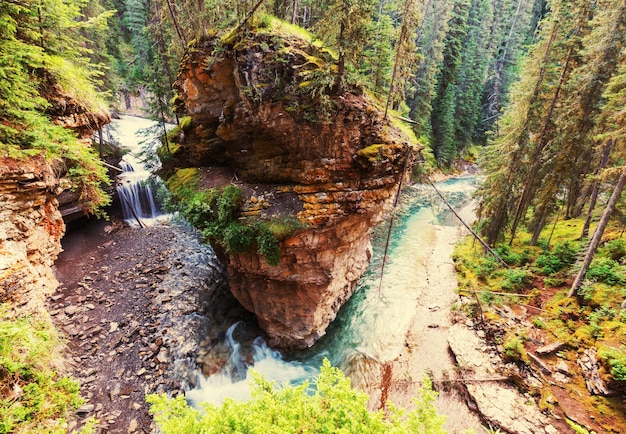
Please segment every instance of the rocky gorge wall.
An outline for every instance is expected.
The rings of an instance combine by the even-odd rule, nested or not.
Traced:
[[[54,196],[63,190],[53,168],[41,155],[26,161],[0,157],[0,303],[7,303],[30,311],[43,309],[44,295],[54,292],[58,284],[51,268],[61,248],[60,241],[65,232],[65,226],[58,208],[58,202]]]
[[[288,349],[309,347],[322,336],[342,305],[350,298],[358,281],[368,266],[371,254],[370,231],[389,211],[398,186],[420,150],[412,139],[384,117],[381,108],[358,88],[336,94],[326,80],[333,70],[334,61],[329,53],[298,37],[273,29],[263,29],[229,41],[213,38],[191,46],[181,66],[177,82],[179,108],[192,118],[181,135],[182,147],[167,165],[172,174],[179,167],[201,167],[201,189],[233,184],[244,190],[244,201],[239,218],[244,224],[287,216],[295,217],[305,226],[280,241],[281,256],[278,265],[270,265],[254,248],[244,252],[228,252],[215,245],[227,267],[231,291],[246,309],[256,314],[261,326],[269,335],[271,345]]]
[[[13,308],[31,312],[44,310],[43,305],[46,295],[53,293],[59,284],[51,268],[61,249],[61,239],[65,232],[65,225],[58,198],[62,201],[64,206],[76,213],[84,214],[78,203],[80,190],[71,189],[72,185],[67,176],[68,168],[61,158],[47,160],[44,152],[28,158],[17,159],[0,155],[0,303],[7,303]],[[110,120],[108,113],[92,113],[72,98],[62,94],[57,86],[51,84],[40,92],[50,103],[47,113],[53,123],[72,130],[80,137],[87,137]],[[79,146],[90,146],[82,141]]]

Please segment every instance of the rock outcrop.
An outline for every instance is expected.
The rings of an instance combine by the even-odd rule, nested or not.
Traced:
[[[53,168],[41,155],[26,161],[0,157],[0,303],[7,303],[30,311],[43,309],[44,296],[54,291],[58,284],[51,269],[53,263],[61,249],[60,240],[66,230],[58,206],[55,195],[63,190]]]
[[[449,346],[459,368],[463,375],[464,385],[482,417],[491,427],[500,428],[510,433],[517,434],[554,434],[561,432],[553,426],[553,422],[538,409],[531,396],[521,394],[515,387],[506,383],[498,373],[502,363],[498,355],[492,353],[487,345],[469,328],[461,324],[455,324],[449,329],[448,340]]]
[[[227,42],[216,38],[198,43],[191,47],[181,67],[176,85],[179,93],[179,103],[191,118],[191,126],[186,129],[182,147],[171,165],[203,167],[203,188],[232,183],[239,185],[246,194],[241,218],[248,221],[292,215],[307,226],[280,241],[281,255],[278,265],[272,266],[255,251],[223,252],[221,256],[227,266],[231,291],[244,307],[256,314],[261,326],[269,335],[271,345],[288,349],[309,347],[322,336],[341,306],[350,298],[358,280],[366,270],[371,256],[370,229],[383,219],[403,178],[419,150],[407,135],[383,117],[382,110],[358,88],[338,94],[332,91],[334,62],[329,53],[298,37],[264,29]]]

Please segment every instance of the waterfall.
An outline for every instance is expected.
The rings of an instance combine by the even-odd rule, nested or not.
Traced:
[[[128,151],[118,165],[124,171],[116,177],[116,188],[121,204],[124,220],[128,225],[141,227],[149,226],[167,219],[168,215],[164,215],[155,197],[155,192],[161,180],[153,174],[148,168],[158,167],[159,163],[158,158],[144,151],[157,141],[162,130],[154,127],[159,124],[152,120],[129,116],[123,116],[111,123],[107,128],[107,133],[119,144],[120,148]]]
[[[151,221],[162,215],[162,213],[156,201],[153,189],[153,180],[150,173],[142,170],[136,172],[133,165],[127,161],[123,160],[119,164],[123,171],[117,178],[116,189],[119,196],[122,208],[124,221],[132,225],[146,226]]]
[[[249,368],[253,369],[267,378],[282,384],[297,384],[309,379],[317,373],[317,369],[300,362],[284,360],[279,352],[268,347],[263,338],[257,336],[251,344],[245,345],[237,340],[234,336],[235,329],[243,326],[241,322],[237,322],[230,326],[226,333],[225,342],[230,354],[219,373],[206,377],[197,373],[197,387],[186,392],[186,398],[194,404],[205,402],[219,405],[227,398],[245,400],[250,398],[251,394]]]

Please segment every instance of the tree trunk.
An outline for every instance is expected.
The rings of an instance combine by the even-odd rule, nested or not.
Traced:
[[[515,214],[511,230],[511,239],[509,244],[513,243],[518,225],[526,213],[534,187],[536,175],[540,167],[541,155],[548,142],[546,137],[559,96],[565,82],[566,77],[569,71],[569,67],[573,56],[574,46],[571,46],[566,57],[566,61],[561,73],[559,81],[554,94],[547,114],[544,121],[539,139],[538,139],[529,170],[526,175],[522,193]]]
[[[104,141],[103,137],[102,126],[99,130],[98,128],[99,146],[99,156],[100,160],[103,160],[104,158]]]
[[[402,44],[403,44],[408,32],[406,19],[411,6],[412,0],[407,0],[405,4],[404,17],[399,37],[396,43],[397,47],[391,81],[384,114],[385,121],[388,117],[388,112],[391,101],[392,102],[395,91],[395,83],[397,76],[398,68],[400,60],[400,56],[402,55]]]
[[[291,20],[291,24],[295,24],[296,22],[298,6],[298,0],[293,0],[292,13]]]
[[[587,213],[586,218],[581,235],[581,239],[582,239],[588,236],[592,216],[596,203],[599,192],[600,184],[599,180],[595,179]],[[613,141],[614,140],[610,139],[605,146],[603,153],[603,157],[600,166],[600,171],[605,168],[608,162],[609,157],[612,146]]]
[[[529,170],[526,175],[526,180],[523,188],[523,192],[518,203],[512,226],[510,244],[512,244],[514,239],[519,222],[525,215],[529,205],[531,196],[533,192],[534,179],[539,169],[541,153],[547,144],[546,134],[552,119],[559,95],[569,71],[576,45],[572,42],[567,54],[565,63],[562,69],[558,84],[554,94],[540,134]],[[578,24],[572,35],[572,39],[578,37],[585,19],[588,13],[587,8],[583,8],[579,17]]]
[[[590,264],[594,257],[602,237],[607,226],[610,218],[614,211],[617,203],[626,184],[626,166],[624,166],[610,199],[599,223],[595,231],[591,240],[582,265],[571,287],[568,297],[572,297],[575,296],[582,283]]]
[[[518,149],[513,155],[508,165],[508,175],[505,183],[506,193],[499,203],[491,223],[486,229],[487,241],[489,245],[495,245],[500,235],[508,220],[510,203],[509,202],[514,188],[513,181],[518,162],[522,155],[522,149]],[[550,52],[556,36],[557,29],[555,25],[549,38],[542,61],[542,65],[540,70],[534,87],[533,94],[529,102],[529,107],[532,106],[537,99],[546,73],[546,69]],[[522,131],[527,131],[528,129],[530,112],[527,112]]]
[[[182,32],[178,22],[178,19],[174,11],[173,7],[171,3],[171,0],[166,0],[167,5],[177,34],[181,43],[182,48],[184,49],[187,45],[187,41]]]
[[[342,19],[340,26],[340,31],[338,39],[339,53],[338,65],[337,74],[335,85],[335,92],[340,95],[343,94],[343,79],[345,72],[345,53],[344,46],[345,42],[344,39],[345,27],[345,23]]]

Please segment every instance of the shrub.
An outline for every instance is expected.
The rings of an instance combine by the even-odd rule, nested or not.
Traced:
[[[599,251],[599,253],[610,258],[615,261],[618,261],[626,255],[626,240],[620,238],[615,240],[608,241]]]
[[[506,269],[504,273],[504,279],[501,285],[503,289],[511,291],[517,291],[521,290],[524,286],[532,282],[533,276],[531,272],[525,269],[518,268],[516,269]]]
[[[242,204],[243,196],[243,191],[239,188],[232,185],[226,185],[216,197],[217,217],[218,221],[222,224],[226,224],[235,218],[237,212]]]
[[[255,236],[255,232],[252,227],[235,222],[231,222],[225,229],[223,238],[226,249],[231,252],[242,252],[248,250],[254,241]]]
[[[565,267],[573,264],[577,258],[579,248],[569,241],[566,241],[561,243],[557,243],[552,251],[545,252],[538,257],[535,263],[538,267],[541,267],[541,272],[548,275],[554,275]]]
[[[147,400],[151,405],[151,411],[161,432],[166,433],[250,433],[269,434],[305,432],[310,433],[386,433],[397,434],[409,432],[436,434],[444,433],[443,425],[445,418],[437,414],[433,402],[436,396],[427,377],[416,401],[416,409],[407,415],[391,406],[387,413],[368,411],[367,405],[369,398],[366,394],[352,389],[350,382],[339,369],[332,367],[326,359],[313,388],[307,383],[297,386],[287,386],[279,388],[256,373],[252,373],[252,398],[246,402],[228,399],[219,407],[209,404],[203,404],[200,409],[190,408],[182,396],[170,400],[166,395],[148,395]]]
[[[626,352],[612,348],[605,347],[600,349],[598,353],[599,358],[609,365],[611,374],[616,381],[626,381]]]
[[[476,274],[478,278],[485,279],[493,274],[496,269],[501,265],[490,255],[479,258],[475,264],[472,264],[472,268],[474,269]]]
[[[604,257],[598,257],[592,261],[585,276],[588,279],[597,282],[602,282],[611,285],[621,284],[623,282],[623,278],[619,273],[619,265],[615,260]]]
[[[525,250],[520,253],[514,252],[508,244],[503,244],[498,246],[494,249],[498,255],[509,265],[522,265],[526,264],[529,260],[529,253]]]
[[[258,225],[258,232],[256,238],[259,254],[264,256],[269,264],[274,266],[278,265],[280,258],[280,248],[278,239],[274,235],[266,226],[261,224],[262,225]]]
[[[60,341],[52,325],[45,321],[34,317],[11,318],[0,308],[0,433],[22,432],[37,433],[64,433],[64,419],[71,410],[78,408],[82,403],[77,382],[60,374],[57,366],[60,359],[58,350]]]

